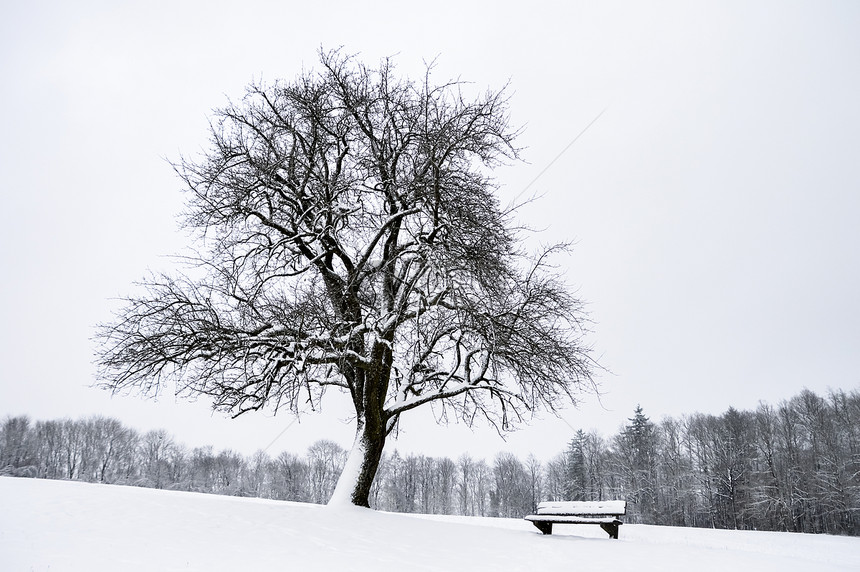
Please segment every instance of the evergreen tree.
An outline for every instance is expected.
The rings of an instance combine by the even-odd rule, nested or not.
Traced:
[[[586,488],[587,478],[587,465],[585,455],[586,439],[586,435],[580,428],[569,444],[567,458],[567,470],[566,497],[569,500],[587,500]]]
[[[657,433],[654,425],[643,412],[641,406],[637,405],[633,418],[629,419],[629,423],[615,439],[615,450],[616,466],[628,500],[632,505],[629,509],[634,519],[652,523],[656,521],[656,496],[657,486],[656,479]]]

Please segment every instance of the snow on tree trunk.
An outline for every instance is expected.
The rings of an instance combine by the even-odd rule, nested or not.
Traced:
[[[357,435],[334,491],[328,503],[329,506],[336,506],[351,505],[354,492],[355,492],[366,454],[367,448],[363,442],[360,435]]]
[[[347,506],[352,505],[369,507],[369,499],[371,487],[378,468],[385,442],[385,435],[384,431],[380,433],[369,428],[370,424],[359,421],[355,440],[335,489],[328,503],[329,506]]]

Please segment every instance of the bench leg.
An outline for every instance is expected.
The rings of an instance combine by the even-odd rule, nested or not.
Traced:
[[[548,535],[552,535],[552,523],[535,521],[531,521],[543,534]]]
[[[618,523],[601,523],[600,526],[603,530],[609,534],[610,538],[614,539],[618,539],[618,531],[619,533]]]

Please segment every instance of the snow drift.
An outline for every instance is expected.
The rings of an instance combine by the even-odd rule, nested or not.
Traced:
[[[531,524],[523,520],[464,517],[436,517],[383,513],[352,507],[335,507],[95,484],[0,477],[0,571],[136,571],[335,570],[486,571],[538,569],[548,571],[595,567],[619,571],[680,570],[762,570],[797,571],[860,570],[860,538],[765,532],[732,531],[629,525],[622,526],[619,540],[611,540],[597,526],[559,526],[552,536],[542,536]]]

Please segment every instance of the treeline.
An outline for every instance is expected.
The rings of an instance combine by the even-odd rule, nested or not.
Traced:
[[[825,399],[808,390],[776,407],[762,403],[755,411],[742,412],[732,408],[720,416],[698,414],[653,424],[639,407],[628,425],[608,441],[595,434],[576,433],[566,454],[550,463],[551,486],[546,491],[551,498],[591,499],[626,498],[630,504],[627,521],[667,525],[860,535],[860,392],[831,391]]]
[[[617,434],[608,439],[594,432],[576,431],[567,450],[545,463],[530,455],[525,461],[509,453],[500,453],[490,462],[464,455],[455,460],[394,452],[385,456],[370,496],[373,508],[387,511],[486,516],[520,517],[531,512],[541,500],[628,500],[626,522],[721,528],[772,530],[860,535],[860,392],[832,391],[824,398],[808,390],[776,407],[762,403],[755,411],[730,410],[719,416],[697,414],[655,423],[639,408]],[[273,457],[261,451],[249,457],[228,450],[215,453],[211,447],[187,449],[162,430],[140,434],[116,420],[100,417],[83,420],[31,421],[26,417],[11,417],[0,425],[0,474],[38,478],[65,479],[317,503],[325,503],[331,495],[348,453],[335,442],[319,440],[302,455],[286,452]]]

